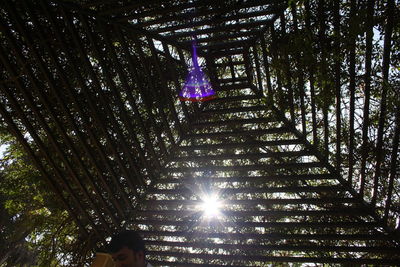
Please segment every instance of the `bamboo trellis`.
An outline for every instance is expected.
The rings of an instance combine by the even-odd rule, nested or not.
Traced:
[[[134,228],[141,232],[149,246],[148,257],[153,264],[163,266],[259,266],[281,262],[348,264],[398,264],[399,236],[399,125],[398,56],[399,46],[397,22],[399,3],[393,0],[301,1],[261,0],[233,1],[93,1],[23,0],[2,2],[0,6],[1,118],[25,149],[33,162],[58,197],[57,201],[69,212],[93,250],[101,246],[112,233],[124,227]],[[190,41],[193,35],[197,36],[200,57],[220,98],[203,104],[187,104],[177,99],[190,59]],[[198,207],[200,191],[215,190],[225,199],[222,218],[205,224]]]

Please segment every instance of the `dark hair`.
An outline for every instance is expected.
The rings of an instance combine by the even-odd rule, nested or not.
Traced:
[[[128,248],[136,252],[143,251],[145,254],[145,249],[144,242],[140,235],[135,231],[131,230],[125,230],[123,231],[118,233],[112,237],[111,241],[108,246],[108,251],[111,253],[115,253],[119,251],[121,249],[126,246]]]

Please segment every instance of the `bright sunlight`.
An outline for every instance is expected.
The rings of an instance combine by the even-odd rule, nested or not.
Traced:
[[[220,211],[221,203],[217,196],[213,194],[214,195],[205,195],[200,199],[202,199],[201,210],[203,210],[204,214],[203,213],[204,217],[211,219],[212,218],[217,217],[220,215]]]

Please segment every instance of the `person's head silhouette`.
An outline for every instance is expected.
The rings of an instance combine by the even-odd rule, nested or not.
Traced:
[[[136,232],[132,230],[125,230],[113,236],[109,244],[108,248],[109,252],[112,256],[117,267],[144,267],[148,266],[145,259],[146,255],[144,242],[140,235]]]

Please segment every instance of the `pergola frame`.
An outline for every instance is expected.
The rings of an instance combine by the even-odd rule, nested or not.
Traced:
[[[394,88],[390,60],[394,18],[398,11],[395,1],[309,1],[288,7],[286,1],[158,1],[140,3],[125,1],[24,1],[5,1],[0,6],[1,75],[0,90],[0,113],[3,120],[24,148],[55,194],[59,203],[67,210],[92,248],[100,248],[112,233],[126,227],[138,230],[149,244],[149,256],[152,263],[163,266],[256,266],[269,262],[361,264],[394,264],[398,263],[399,229],[393,227],[399,215],[398,205],[399,199],[398,152],[400,128],[399,101]],[[188,67],[191,36],[196,36],[204,67],[220,97],[207,103],[190,105],[176,100]],[[201,199],[196,192],[200,187],[219,189],[227,200],[222,226],[215,222],[203,226],[201,211],[195,209]],[[373,30],[377,26],[383,26],[382,63],[374,59]],[[380,80],[372,75],[374,64],[380,64]],[[356,24],[355,17],[363,21],[363,28],[351,33]],[[378,123],[371,121],[372,112],[378,113]],[[302,49],[289,49],[299,44],[310,45]],[[363,52],[364,60],[357,59],[356,54]]]

